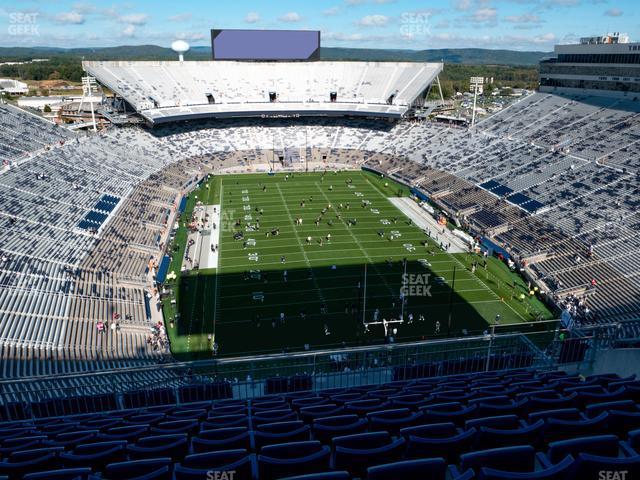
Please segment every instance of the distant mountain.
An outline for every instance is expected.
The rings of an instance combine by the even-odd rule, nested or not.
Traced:
[[[451,64],[496,65],[537,65],[542,58],[549,55],[549,52],[527,51],[497,50],[472,48],[452,49],[407,50],[372,49],[340,48],[331,48],[323,47],[320,54],[324,60],[356,60],[379,61],[404,61],[437,62],[441,61]]]
[[[326,60],[394,61],[443,61],[450,64],[485,65],[536,65],[548,52],[479,49],[475,48],[415,50],[343,48],[323,47],[321,51],[321,59]],[[0,61],[25,60],[42,57],[61,57],[91,60],[176,60],[176,55],[171,49],[153,45],[137,45],[96,48],[73,48],[69,49],[49,47],[15,48],[0,47]],[[211,48],[207,46],[193,46],[185,56],[186,60],[211,60]]]

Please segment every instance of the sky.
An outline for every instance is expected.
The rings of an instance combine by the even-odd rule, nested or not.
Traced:
[[[173,40],[184,39],[192,45],[210,45],[210,28],[301,29],[321,30],[322,46],[339,47],[413,49],[478,47],[497,49],[551,51],[554,44],[575,42],[581,36],[601,35],[607,32],[628,33],[632,41],[640,41],[640,5],[637,0],[340,0],[273,1],[223,0],[181,0],[177,1],[147,0],[117,2],[84,0],[0,0],[0,46],[92,47],[149,44],[169,46]]]

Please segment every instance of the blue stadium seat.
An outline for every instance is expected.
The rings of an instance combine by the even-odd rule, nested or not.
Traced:
[[[616,435],[620,438],[626,438],[628,432],[635,429],[640,428],[640,411],[636,412],[632,412],[612,409],[614,410],[608,410],[608,419],[606,428],[608,433]]]
[[[595,403],[612,402],[621,400],[625,400],[627,396],[625,389],[621,387],[615,391],[599,393],[583,392],[578,392],[578,396],[577,400],[578,404],[582,407]]]
[[[249,427],[249,416],[242,414],[237,414],[233,415],[210,416],[201,424],[201,430],[206,430],[218,428],[241,427]]]
[[[352,413],[360,416],[364,416],[368,413],[375,411],[383,410],[389,407],[390,403],[383,399],[373,398],[367,398],[348,402],[344,403],[345,413]]]
[[[188,453],[189,447],[188,436],[185,434],[173,434],[169,435],[159,435],[140,438],[135,444],[128,444],[127,451],[131,459],[144,459],[160,457],[169,457],[174,461],[178,461]]]
[[[146,412],[142,413],[136,414],[129,416],[126,420],[127,424],[134,425],[146,425],[153,426],[162,421],[166,419],[166,414],[159,412]]]
[[[406,428],[401,430],[401,434],[407,441],[407,458],[421,458],[442,457],[449,463],[456,463],[460,454],[472,450],[477,432],[474,428],[463,430],[450,421],[445,423],[424,425]]]
[[[595,418],[579,420],[568,420],[552,418],[547,420],[544,436],[544,442],[549,443],[555,441],[568,439],[581,436],[594,435],[607,433],[608,418],[609,416],[607,412],[603,412]]]
[[[201,408],[202,409],[193,408],[188,409],[184,409],[176,410],[166,415],[167,420],[171,421],[184,420],[196,420],[200,421],[207,417],[207,409]]]
[[[282,480],[351,480],[351,476],[348,472],[344,471],[330,471],[328,472],[309,474],[283,478]]]
[[[254,414],[267,411],[290,410],[288,402],[282,398],[268,401],[256,402],[252,403],[251,408]]]
[[[51,470],[40,472],[26,474],[23,478],[25,480],[87,480],[92,473],[91,468],[87,467],[82,468],[64,469],[55,470]]]
[[[479,474],[481,468],[492,468],[498,470],[509,472],[532,472],[535,467],[536,457],[534,447],[527,445],[523,445],[476,451],[463,454],[460,457],[459,467],[453,464],[449,467],[451,475],[455,478],[460,476],[470,469]]]
[[[310,473],[317,473],[326,471],[329,467],[330,457],[330,450],[328,446],[323,446],[317,441],[306,441],[265,446],[257,457],[260,480],[274,480],[288,476],[292,476]]]
[[[233,479],[242,480],[251,480],[252,476],[252,461],[251,457],[245,449],[237,449],[218,452],[213,452],[189,455],[184,458],[181,462],[175,465],[174,471],[176,480],[210,479],[214,477],[210,472],[234,472]]]
[[[96,429],[102,432],[106,432],[109,428],[113,428],[124,425],[124,420],[119,417],[104,417],[97,419],[91,420],[84,422],[84,426],[89,429]]]
[[[310,440],[310,426],[301,421],[289,421],[287,422],[278,422],[259,425],[254,432],[254,440],[256,449],[261,449],[263,446],[278,443],[287,443]]]
[[[409,460],[369,467],[367,470],[367,480],[421,480],[425,479],[436,480],[445,480],[447,470],[445,461],[441,458],[433,458],[429,459]]]
[[[110,428],[103,433],[98,434],[98,438],[102,441],[125,440],[128,442],[136,442],[139,438],[148,434],[149,430],[149,425],[133,425],[131,426],[125,426]]]
[[[535,422],[530,424],[510,429],[482,426],[478,429],[478,433],[476,437],[476,446],[488,449],[512,445],[521,445],[526,444],[536,446],[541,445],[542,441],[543,433],[545,429],[545,423],[541,418]]]
[[[524,410],[527,403],[527,399],[522,399],[515,401],[506,396],[494,396],[474,399],[469,402],[469,405],[477,405],[477,410],[473,415],[482,416],[495,416],[513,414],[519,414]]]
[[[5,475],[12,479],[22,478],[25,474],[58,468],[59,464],[58,455],[64,450],[60,447],[51,447],[47,448],[40,448],[15,452],[0,461],[0,476]]]
[[[611,410],[615,410],[633,412],[639,412],[638,406],[634,402],[630,400],[619,400],[613,401],[602,402],[590,404],[585,406],[585,411],[587,416],[591,418],[595,417],[599,415],[603,412]]]
[[[424,424],[435,423],[452,422],[458,426],[462,426],[466,420],[474,416],[477,409],[477,405],[467,406],[458,402],[450,402],[446,403],[433,404],[420,409],[424,414],[422,421]]]
[[[300,408],[300,418],[307,423],[312,423],[316,419],[327,417],[336,416],[341,415],[344,411],[344,407],[335,405],[337,404],[333,404],[319,405],[307,407]]]
[[[423,412],[413,412],[406,408],[401,409],[395,409],[371,412],[367,414],[367,418],[369,421],[369,427],[371,431],[388,431],[389,433],[396,434],[403,428],[409,427],[422,422]]]
[[[598,435],[596,436],[588,436],[558,441],[550,443],[547,454],[549,461],[553,464],[557,463],[567,455],[571,455],[575,458],[579,453],[586,453],[610,457],[617,457],[620,449],[620,445],[617,437],[613,435]]]
[[[248,408],[246,404],[233,404],[223,405],[217,404],[210,410],[208,416],[209,418],[214,417],[233,415],[248,415]]]
[[[71,432],[58,434],[49,442],[51,446],[61,446],[65,448],[65,450],[70,450],[77,446],[77,445],[86,444],[98,441],[98,430],[80,430]]]
[[[119,440],[121,441],[102,442],[80,445],[76,446],[72,451],[61,452],[59,456],[60,460],[65,468],[79,468],[89,464],[94,468],[99,469],[107,465],[107,464],[126,460],[126,451],[127,441]]]
[[[365,394],[361,392],[352,391],[348,392],[344,392],[339,394],[331,395],[329,398],[331,403],[341,406],[348,402],[364,399],[365,398]]]
[[[539,411],[563,409],[570,408],[578,406],[577,402],[578,392],[571,393],[573,394],[562,396],[555,396],[551,398],[548,398],[536,395],[529,396],[527,401],[522,408],[528,412],[535,412]]]
[[[19,425],[17,426],[8,426],[0,429],[0,443],[7,439],[14,438],[28,438],[31,434],[35,432],[36,428],[32,425]]]
[[[587,477],[576,477],[573,475],[574,467],[574,461],[572,457],[567,456],[560,462],[554,465],[547,466],[541,469],[528,472],[520,472],[506,471],[485,467],[480,468],[480,472],[477,478],[481,480],[570,480],[576,478],[589,478]]]
[[[465,423],[465,428],[468,429],[473,427],[477,429],[483,427],[487,427],[499,429],[516,429],[525,425],[524,424],[517,415],[509,414],[511,415],[507,415],[483,417],[467,420]]]
[[[398,438],[394,440],[387,432],[369,432],[333,438],[334,460],[335,469],[346,470],[355,476],[363,476],[369,466],[393,462],[401,458],[405,445],[405,438]]]
[[[196,419],[189,419],[187,420],[177,420],[161,422],[150,428],[150,433],[160,435],[164,435],[185,433],[190,435],[194,433],[200,428],[200,422]]]
[[[533,412],[528,415],[529,422],[537,421],[539,419],[547,420],[551,418],[569,420],[580,420],[585,419],[585,417],[578,408],[565,408],[564,409],[544,410]]]
[[[102,477],[109,480],[129,480],[133,479],[140,480],[171,480],[171,458],[153,458],[143,460],[127,461],[108,464]]]
[[[294,410],[283,409],[281,410],[273,410],[261,411],[253,415],[251,419],[254,428],[262,424],[267,423],[281,422],[294,421],[298,420],[298,416]]]
[[[299,398],[291,400],[291,408],[298,412],[301,408],[311,406],[319,405],[323,405],[331,403],[329,399],[319,396],[315,396],[311,397]]]
[[[324,444],[330,444],[333,438],[335,437],[365,432],[368,422],[354,414],[349,415],[344,415],[319,418],[314,420],[312,426],[314,438],[320,441]]]
[[[222,450],[251,449],[251,439],[249,431],[246,427],[231,427],[226,428],[202,431],[197,436],[192,438],[192,448],[195,453],[202,453]]]
[[[0,449],[0,457],[6,457],[17,451],[30,450],[48,446],[50,441],[46,435],[32,435],[25,437],[14,437],[3,440]]]
[[[403,394],[395,395],[388,398],[392,408],[408,408],[412,410],[418,410],[420,407],[428,405],[432,400],[431,398],[426,398],[423,394],[413,393],[405,393]]]

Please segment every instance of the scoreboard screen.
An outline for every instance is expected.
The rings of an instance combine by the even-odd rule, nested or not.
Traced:
[[[294,30],[248,30],[226,29],[215,29],[211,31],[212,43],[212,54],[214,60],[261,60],[304,61],[320,59],[320,31]]]

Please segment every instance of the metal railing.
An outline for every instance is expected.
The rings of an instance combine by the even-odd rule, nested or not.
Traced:
[[[505,324],[484,334],[454,338],[372,346],[341,348],[283,354],[271,354],[246,357],[223,358],[190,362],[175,362],[96,372],[0,380],[0,415],[4,404],[10,418],[20,418],[10,413],[19,404],[29,418],[43,403],[61,401],[76,405],[72,413],[104,410],[105,394],[113,397],[112,409],[125,407],[124,397],[135,391],[151,396],[162,390],[172,402],[183,403],[182,389],[195,385],[223,386],[225,398],[247,399],[274,393],[274,384],[283,384],[278,379],[301,379],[297,389],[320,391],[328,389],[380,384],[424,378],[483,372],[531,369],[548,371],[571,364],[578,371],[588,371],[598,350],[610,348],[615,340],[611,334],[611,325],[592,327],[588,330],[565,330],[548,321],[548,327],[534,332],[515,332],[497,333],[498,329],[511,327]],[[28,409],[30,403],[37,409]]]

